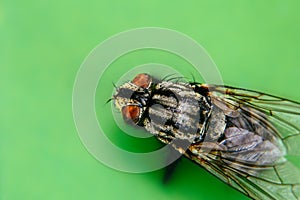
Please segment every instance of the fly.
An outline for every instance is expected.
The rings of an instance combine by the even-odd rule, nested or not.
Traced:
[[[300,170],[291,162],[286,157],[300,154],[299,146],[300,142],[300,103],[271,95],[249,90],[225,86],[209,85],[192,82],[175,82],[156,79],[147,74],[138,74],[133,80],[124,84],[117,88],[113,98],[116,107],[121,111],[124,120],[133,125],[143,127],[165,144],[172,144],[172,148],[204,168],[215,176],[252,199],[284,199],[293,200],[300,199]]]

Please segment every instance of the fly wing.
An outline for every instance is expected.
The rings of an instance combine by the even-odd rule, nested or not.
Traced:
[[[292,156],[300,156],[300,147],[299,149],[300,141],[300,103],[286,99],[251,90],[237,88],[225,86],[209,86],[209,90],[212,98],[216,103],[225,104],[225,109],[232,110],[237,113],[243,113],[244,118],[251,118],[250,120],[256,120],[265,127],[268,127],[269,129],[273,129],[274,136],[282,141],[285,146],[287,151],[287,155]]]
[[[291,158],[286,159],[285,157],[294,156],[293,159],[300,160],[300,148],[298,148],[300,143],[300,103],[254,91],[222,86],[199,86],[208,88],[212,104],[222,110],[226,117],[226,121],[227,125],[222,138],[217,141],[205,141],[201,143],[191,145],[189,149],[186,153],[186,156],[195,161],[216,176],[233,187],[254,199],[300,199],[300,169],[294,165]]]
[[[232,166],[225,162],[219,161],[214,158],[203,156],[198,156],[190,152],[186,152],[186,156],[195,162],[200,165],[212,174],[232,187],[243,193],[250,198],[254,199],[275,200],[298,200],[300,196],[300,184],[299,180],[294,180],[300,178],[295,176],[300,175],[297,169],[290,163],[288,161],[284,163],[284,165],[275,166],[271,168],[265,169],[256,175],[252,175],[246,172],[240,171],[232,165]],[[280,180],[281,177],[286,177],[287,180]],[[277,181],[270,181],[276,177]],[[287,177],[289,176],[293,176],[295,177]]]

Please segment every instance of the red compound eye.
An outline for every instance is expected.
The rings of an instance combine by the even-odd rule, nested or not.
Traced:
[[[131,82],[136,85],[143,88],[148,88],[152,80],[150,76],[147,74],[138,74]]]
[[[134,121],[133,122],[135,123],[138,122],[139,117],[140,113],[140,108],[138,106],[132,105],[128,105],[130,106],[126,106],[122,108],[122,112],[124,120],[130,122]]]

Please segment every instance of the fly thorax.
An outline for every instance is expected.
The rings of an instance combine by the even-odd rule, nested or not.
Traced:
[[[148,117],[145,121],[144,125],[147,130],[158,137],[162,142],[168,143],[175,138],[177,139],[186,140],[192,143],[199,140],[201,138],[205,128],[205,124],[208,118],[210,111],[210,104],[204,96],[194,92],[193,88],[187,83],[182,83],[162,82],[157,84],[152,92],[152,96],[151,103],[148,108]]]

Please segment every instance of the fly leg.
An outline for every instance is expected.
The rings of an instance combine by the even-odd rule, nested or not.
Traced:
[[[163,176],[163,180],[162,180],[164,184],[166,184],[170,181],[172,177],[175,172],[175,170],[178,165],[179,164],[182,157],[181,156],[182,154],[180,153],[172,147],[170,146],[168,146],[169,151],[168,153],[169,155],[167,157],[166,163],[170,163],[173,159],[174,161],[174,157],[177,158],[175,161],[165,167],[164,175]]]

